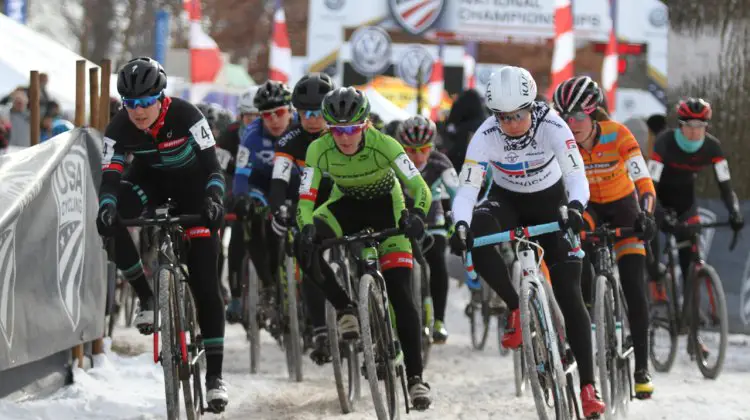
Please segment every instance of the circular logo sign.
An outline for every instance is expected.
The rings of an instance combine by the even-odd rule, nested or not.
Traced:
[[[400,58],[396,67],[396,76],[412,87],[418,85],[417,77],[421,68],[421,83],[426,84],[429,80],[431,75],[433,62],[433,57],[425,47],[420,45],[409,48]]]
[[[660,28],[664,26],[668,23],[668,13],[666,7],[662,8],[663,7],[659,7],[652,10],[649,14],[649,21],[651,25],[657,28]]]
[[[324,0],[324,3],[328,9],[333,10],[340,10],[345,4],[345,0]]]
[[[357,72],[365,76],[371,77],[382,73],[387,69],[390,64],[391,52],[391,38],[385,30],[379,27],[368,26],[357,29],[352,35],[349,42],[352,54],[352,60],[351,65]]]

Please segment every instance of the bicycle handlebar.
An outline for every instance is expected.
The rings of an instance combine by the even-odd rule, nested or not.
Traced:
[[[585,231],[581,232],[581,240],[594,239],[602,239],[606,237],[616,239],[635,236],[636,237],[642,236],[642,232],[637,232],[635,228],[631,227],[609,228],[607,225],[598,227],[593,231]]]
[[[118,219],[118,223],[123,226],[130,227],[158,226],[171,225],[191,225],[193,226],[203,224],[204,220],[203,216],[198,214],[188,214],[186,215],[178,215],[172,216],[172,215],[149,217],[140,217],[132,219]]]
[[[728,221],[721,221],[723,222],[699,223],[695,224],[691,224],[684,222],[679,222],[674,225],[674,231],[679,231],[681,230],[695,233],[699,233],[700,230],[706,228],[731,227],[731,223]],[[730,240],[729,250],[733,251],[737,245],[739,237],[739,231],[734,231],[731,241]]]

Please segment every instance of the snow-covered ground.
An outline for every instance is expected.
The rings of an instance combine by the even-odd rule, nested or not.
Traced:
[[[499,355],[496,335],[492,333],[486,349],[480,353],[471,349],[468,323],[462,311],[468,298],[466,289],[451,288],[448,325],[451,335],[448,344],[435,348],[425,375],[435,393],[435,406],[426,413],[411,412],[410,419],[537,419],[530,395],[516,399],[514,394],[512,360]],[[75,384],[47,398],[19,403],[0,401],[0,420],[41,419],[164,419],[163,375],[159,365],[154,365],[149,346],[151,341],[133,331],[119,329],[115,344],[146,352],[132,358],[110,352],[96,359],[94,368],[88,371],[75,370]],[[292,383],[287,378],[284,356],[268,335],[264,336],[261,371],[258,375],[249,375],[248,347],[241,327],[231,325],[227,330],[225,364],[225,377],[230,386],[230,406],[220,419],[254,419],[297,420],[331,418],[354,420],[374,418],[366,382],[362,382],[363,396],[354,414],[341,415],[330,366],[317,367],[306,359],[304,383]],[[734,336],[723,372],[717,381],[704,380],[683,350],[670,374],[655,374],[656,393],[651,401],[633,401],[629,417],[636,419],[679,419],[750,420],[750,400],[748,394],[750,379],[750,337]]]

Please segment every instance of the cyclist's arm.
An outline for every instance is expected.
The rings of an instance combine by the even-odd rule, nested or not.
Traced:
[[[203,168],[208,174],[208,178],[205,189],[207,197],[211,197],[215,201],[221,203],[223,199],[226,188],[223,174],[216,153],[215,147],[216,143],[213,136],[212,132],[206,119],[202,117],[190,127],[190,132],[191,136],[200,149],[197,155],[199,162]]]
[[[731,212],[739,212],[739,203],[738,198],[731,186],[731,177],[728,162],[724,156],[723,152],[717,140],[711,138],[707,138],[706,141],[711,141],[714,147],[712,159],[715,175],[720,191],[722,199],[727,209]]]
[[[459,187],[459,179],[455,169],[451,166],[443,171],[441,175],[441,181],[447,192],[450,197],[451,202],[455,199],[456,193]]]
[[[653,215],[655,204],[655,188],[644,159],[639,145],[634,137],[627,128],[623,126],[620,133],[621,140],[618,151],[621,157],[627,166],[628,172],[636,187],[640,199],[641,209]]]
[[[116,205],[117,201],[117,192],[125,164],[125,153],[123,144],[110,137],[115,135],[114,130],[110,124],[105,132],[102,154],[102,168],[103,172],[99,196],[100,206],[106,203],[112,203]]]
[[[556,113],[551,112],[547,114],[546,118],[554,120],[557,124],[547,124],[546,128],[554,130],[552,134],[549,138],[549,143],[555,155],[561,170],[564,184],[568,193],[568,198],[569,202],[577,201],[585,207],[587,205],[590,195],[590,191],[584,164],[572,132],[567,125]]]
[[[484,183],[488,165],[486,154],[483,149],[485,141],[481,126],[474,135],[469,144],[465,159],[459,177],[459,186],[453,201],[452,210],[454,223],[463,221],[470,225],[472,220],[473,210],[477,200],[479,192]]]
[[[249,188],[249,179],[252,172],[251,146],[251,142],[254,137],[260,135],[261,126],[253,123],[246,130],[240,142],[236,158],[235,174],[232,188],[234,196],[240,196],[247,193]]]
[[[269,204],[272,212],[275,212],[284,203],[287,198],[287,191],[295,163],[295,159],[290,146],[295,136],[299,133],[299,129],[294,129],[278,139],[275,145],[274,162],[270,184],[269,193]]]
[[[429,187],[424,180],[416,167],[405,152],[400,144],[394,139],[384,135],[387,149],[385,153],[390,160],[390,165],[398,177],[403,183],[411,195],[414,199],[413,209],[421,211],[423,217],[427,215],[432,201],[432,195]]]
[[[301,174],[299,193],[299,200],[297,206],[297,223],[300,229],[309,224],[313,224],[313,214],[319,186],[324,172],[319,165],[322,160],[322,149],[320,140],[315,140],[308,148],[305,159],[306,165]]]

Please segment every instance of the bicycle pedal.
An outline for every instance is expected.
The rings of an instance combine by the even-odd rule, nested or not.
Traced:
[[[206,407],[204,411],[207,412],[214,414],[219,414],[225,411],[226,405],[227,404],[222,401],[219,401],[215,402],[209,402]]]
[[[635,394],[635,398],[641,400],[646,400],[651,399],[652,395],[652,393],[648,392],[636,392]]]

